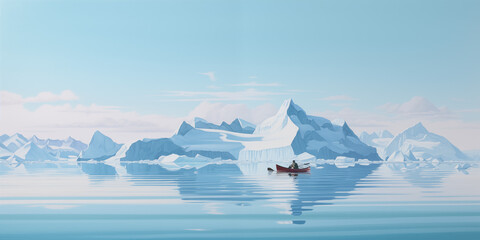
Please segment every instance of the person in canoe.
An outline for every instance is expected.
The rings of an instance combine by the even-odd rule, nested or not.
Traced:
[[[296,160],[293,160],[291,166],[290,164],[289,169],[299,169],[298,164],[294,161]]]

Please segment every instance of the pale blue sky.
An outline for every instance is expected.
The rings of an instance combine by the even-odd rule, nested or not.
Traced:
[[[438,107],[445,106],[467,122],[480,121],[480,96],[480,1],[407,1],[212,1],[43,1],[0,0],[0,89],[30,98],[45,90],[58,94],[64,90],[71,90],[79,97],[73,104],[117,106],[141,114],[160,114],[174,116],[185,116],[203,100],[231,95],[238,96],[247,89],[254,100],[236,97],[225,103],[242,103],[252,107],[267,103],[279,106],[284,98],[290,98],[310,112],[340,111],[346,107],[360,111],[375,112],[379,106],[389,102],[401,104],[416,96],[424,97]],[[323,98],[340,95],[346,100],[327,101]],[[233,86],[250,82],[254,82],[268,86]],[[201,73],[214,72],[215,82]],[[33,111],[39,104],[31,103],[24,106]]]

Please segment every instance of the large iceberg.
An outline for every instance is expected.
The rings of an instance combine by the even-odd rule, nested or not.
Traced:
[[[378,155],[375,148],[371,147],[360,141],[344,120],[335,124],[324,118],[315,116],[307,115],[307,113],[290,99],[283,103],[277,114],[258,125],[253,134],[261,137],[261,141],[250,141],[245,143],[245,147],[240,154],[240,158],[249,159],[276,160],[293,158],[291,157],[306,152],[318,158],[329,159],[334,159],[339,156],[349,157],[359,159],[381,160]]]
[[[430,132],[420,123],[419,123],[414,126],[409,128],[395,137],[385,149],[385,155],[390,156],[396,152],[400,152],[408,156],[411,152],[417,160],[441,160],[445,161],[464,160],[468,160],[468,157],[444,137]]]
[[[169,139],[144,140],[134,143],[128,150],[124,161],[131,161],[153,159],[172,154],[181,155],[192,157],[199,155],[213,159],[217,158],[224,159],[260,161],[281,161],[289,160],[303,153],[307,153],[317,158],[332,159],[341,156],[359,159],[381,160],[377,154],[376,149],[361,142],[345,122],[333,123],[324,118],[307,115],[304,110],[297,106],[291,99],[284,102],[277,114],[258,125],[252,134],[225,128],[197,118],[195,122],[195,128],[185,122],[180,126],[176,134]],[[238,119],[227,125],[233,128],[244,129],[251,125]]]
[[[79,158],[77,159],[78,161],[95,160],[104,160],[116,155],[122,146],[122,144],[115,143],[112,139],[106,136],[99,131],[96,131],[92,137],[87,149],[81,152]]]

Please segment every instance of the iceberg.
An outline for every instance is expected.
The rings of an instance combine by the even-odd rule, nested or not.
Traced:
[[[195,118],[195,128],[184,121],[175,134],[170,138],[141,140],[134,143],[128,150],[126,156],[122,161],[155,160],[162,156],[167,156],[173,154],[192,158],[198,155],[211,159],[234,160],[263,162],[272,161],[287,161],[299,157],[313,159],[317,158],[332,159],[342,156],[357,159],[381,160],[378,155],[375,148],[368,146],[360,140],[344,121],[337,123],[333,123],[324,118],[307,115],[304,110],[290,100],[285,101],[277,113],[257,126],[253,132],[244,130],[255,126],[241,119],[236,119],[230,124],[215,125],[199,118]]]
[[[41,148],[34,143],[33,142],[29,142],[23,146],[15,152],[13,157],[18,161],[39,161],[52,160],[56,160],[55,156],[54,156],[49,153],[51,149],[48,149],[48,147]]]
[[[437,159],[441,161],[469,160],[468,157],[444,137],[430,132],[424,127],[422,123],[419,123],[414,126],[409,128],[395,137],[385,149],[385,155],[390,156],[396,152],[400,152],[404,155],[410,155],[410,152],[417,159],[422,160]]]
[[[47,146],[51,154],[57,156],[57,158],[63,158],[78,157],[80,153],[88,147],[86,144],[71,137],[64,140],[52,139],[41,139],[34,135],[30,140],[30,141],[34,143],[38,146],[43,148]]]
[[[407,155],[400,151],[397,151],[393,153],[386,159],[389,162],[405,162],[418,161],[412,153],[411,150]]]
[[[173,154],[189,157],[195,157],[198,155],[212,159],[218,158],[226,160],[227,159],[235,159],[238,157],[238,153],[243,147],[240,142],[228,141],[229,132],[227,131],[212,129],[197,129],[185,122],[183,122],[174,136],[170,138],[150,139],[146,139],[133,143],[127,151],[125,157],[120,159],[123,161],[157,160],[162,156],[167,156]],[[231,133],[234,134],[241,134],[239,133]]]
[[[261,137],[261,141],[253,141],[245,142],[245,148],[240,154],[241,158],[256,158],[264,160],[269,160],[288,159],[305,152],[311,154],[317,158],[330,159],[334,159],[339,156],[349,157],[357,159],[363,158],[373,160],[381,160],[378,155],[375,148],[368,146],[360,140],[349,127],[345,121],[335,122],[334,123],[324,118],[315,116],[307,115],[303,109],[294,103],[292,98],[284,102],[276,115],[266,120],[257,126],[253,134]]]
[[[9,151],[7,147],[4,144],[0,143],[0,159],[6,159],[10,157],[13,153]]]
[[[471,167],[472,166],[468,163],[459,163],[461,164],[456,164],[455,169],[460,170],[465,170]]]
[[[9,138],[10,138],[10,136],[6,134],[2,134],[4,135],[0,135],[0,143],[2,143]]]
[[[360,135],[359,139],[363,142],[368,145],[376,148],[378,153],[381,158],[385,159],[388,157],[385,153],[385,149],[393,139],[394,137],[392,133],[391,133],[387,130],[384,130],[380,131],[374,132],[370,134],[366,132],[362,132]]]
[[[77,161],[100,160],[105,160],[113,156],[115,156],[122,146],[122,144],[115,143],[112,139],[106,136],[99,131],[96,131],[93,135],[91,140],[86,150],[82,151]]]
[[[9,138],[2,142],[7,148],[10,152],[14,152],[21,148],[23,146],[28,142],[28,139],[26,138],[22,135],[18,133],[17,133],[13,135],[9,137]]]
[[[255,128],[255,125],[246,121],[242,119],[237,118],[234,120],[229,124],[225,122],[223,122],[219,125],[214,124],[209,122],[204,119],[197,117],[194,120],[194,124],[195,128],[200,129],[215,129],[228,131],[242,133],[246,133],[250,134],[254,132]]]
[[[181,147],[177,145],[171,140],[167,138],[162,138],[158,139],[138,141],[132,144],[126,152],[125,156],[119,160],[124,161],[130,161],[149,160],[153,160],[157,159],[162,156],[165,156],[173,154],[180,155],[185,155],[185,150]]]
[[[249,138],[249,134],[245,134],[221,130],[215,129],[200,129],[194,128],[184,121],[176,134],[170,138],[172,142],[184,149],[185,155],[193,157],[198,154],[212,159],[216,158],[227,159],[237,159],[239,151],[243,148],[241,141],[243,135],[244,140]],[[188,128],[188,132],[184,130]]]

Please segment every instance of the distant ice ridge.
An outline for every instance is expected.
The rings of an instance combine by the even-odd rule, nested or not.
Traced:
[[[29,140],[22,135],[22,134],[17,133],[7,138],[2,142],[5,147],[11,152],[15,152],[16,151],[26,144],[28,141]],[[6,135],[2,136],[3,137]]]
[[[122,146],[122,144],[115,143],[112,139],[106,136],[99,131],[96,131],[92,137],[87,149],[81,152],[78,161],[99,160],[105,160],[113,156],[115,156]]]
[[[414,126],[409,128],[395,137],[385,149],[385,153],[388,157],[387,161],[391,161],[390,158],[400,159],[403,154],[403,158],[409,161],[421,160],[438,161],[445,161],[468,160],[470,159],[462,152],[445,138],[439,135],[429,132],[420,122]]]
[[[12,153],[4,144],[0,142],[0,159],[4,159],[9,158],[12,154]]]
[[[21,134],[17,133],[15,135],[9,136],[5,134],[0,136],[0,159],[6,159],[24,161],[50,160],[65,159],[75,157],[77,157],[82,150],[86,149],[87,145],[70,137],[64,140],[50,139],[40,139],[34,135],[32,138],[28,139]],[[50,154],[47,156],[42,152]],[[38,156],[36,160],[34,156]]]
[[[46,146],[42,148],[40,147],[36,144],[30,141],[26,144],[16,151],[12,157],[13,158],[18,162],[19,161],[39,161],[52,160],[56,160],[55,156],[51,154],[52,150],[47,146]]]
[[[204,119],[197,117],[194,120],[194,124],[195,128],[200,129],[215,129],[241,133],[246,133],[250,134],[254,132],[255,128],[255,125],[244,120],[239,118],[234,119],[230,124],[223,122],[219,125],[214,124],[209,122]]]
[[[252,133],[237,131],[231,126],[240,126],[244,129],[254,126],[236,118],[229,126],[233,129],[228,129],[226,124],[218,126],[199,118],[195,119],[195,128],[185,122],[180,126],[176,134],[170,138],[138,141],[129,148],[123,161],[153,160],[173,154],[193,157],[198,155],[213,159],[214,158],[237,160],[270,161],[279,161],[290,160],[303,153],[307,153],[317,158],[332,159],[341,156],[359,159],[381,160],[377,154],[376,149],[361,142],[344,121],[335,124],[324,118],[307,115],[304,110],[290,100],[285,101],[277,113],[272,117],[259,124]]]
[[[366,132],[362,132],[359,137],[361,141],[368,145],[376,148],[379,155],[382,159],[386,159],[388,157],[385,153],[385,149],[388,145],[393,139],[394,135],[387,130],[384,130],[380,131],[374,132],[370,134]]]
[[[64,158],[77,157],[81,152],[87,148],[87,145],[80,141],[73,139],[75,138],[69,137],[65,140],[49,139],[40,139],[34,135],[30,140],[30,141],[34,143],[38,146],[43,148],[44,147],[48,147],[50,153],[58,158]]]

